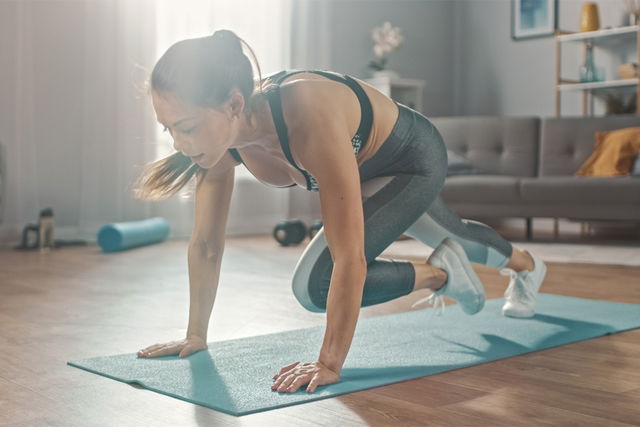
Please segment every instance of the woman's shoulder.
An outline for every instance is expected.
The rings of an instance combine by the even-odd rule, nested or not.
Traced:
[[[340,89],[335,87],[335,82],[318,80],[308,80],[292,80],[281,85],[281,96],[283,113],[290,132],[297,132],[314,131],[333,124],[344,123],[347,116],[345,109],[353,108],[345,98],[345,94]]]

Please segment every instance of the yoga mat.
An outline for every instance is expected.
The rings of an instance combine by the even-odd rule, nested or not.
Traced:
[[[473,316],[465,315],[457,305],[447,306],[442,316],[432,316],[432,308],[359,320],[350,350],[341,373],[341,382],[318,387],[313,393],[306,392],[304,386],[294,393],[281,393],[271,389],[272,377],[281,367],[296,361],[311,362],[316,360],[324,332],[324,326],[319,326],[265,335],[209,343],[209,348],[181,359],[176,355],[149,359],[137,358],[136,352],[74,361],[66,364],[127,383],[137,383],[150,390],[237,416],[308,402],[412,379],[640,327],[640,305],[607,302],[546,294],[539,294],[537,313],[533,318],[523,319],[508,318],[500,315],[504,299],[487,300],[484,310]]]
[[[162,242],[168,237],[170,230],[169,224],[163,217],[155,217],[139,221],[119,222],[105,225],[99,231],[97,237],[98,244],[102,248],[103,252],[109,253],[151,244]]]

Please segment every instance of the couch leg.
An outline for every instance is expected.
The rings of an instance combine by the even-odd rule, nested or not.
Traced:
[[[581,237],[590,236],[592,235],[592,229],[591,222],[587,221],[582,221],[581,224],[581,229],[580,233]]]
[[[528,240],[532,240],[532,218],[526,218],[526,239]]]

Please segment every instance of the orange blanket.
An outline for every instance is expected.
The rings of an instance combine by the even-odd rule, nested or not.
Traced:
[[[640,127],[632,127],[611,131],[606,131],[596,132],[595,137],[595,147],[593,152],[575,174],[575,176],[621,176],[629,174],[634,161],[640,150]]]

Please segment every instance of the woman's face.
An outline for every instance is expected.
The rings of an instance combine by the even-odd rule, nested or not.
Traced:
[[[242,96],[239,102],[236,94],[218,109],[196,107],[186,104],[173,95],[151,91],[153,104],[158,120],[170,133],[174,142],[174,149],[191,158],[193,162],[204,168],[210,168],[219,161],[238,136],[239,114],[243,109],[236,104],[242,104]]]

